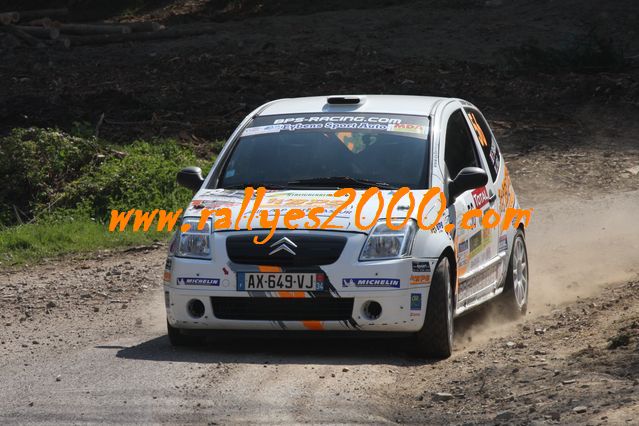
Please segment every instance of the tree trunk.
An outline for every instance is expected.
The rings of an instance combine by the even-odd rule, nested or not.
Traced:
[[[63,18],[69,15],[69,11],[67,8],[61,8],[57,9],[49,9],[31,10],[19,12],[19,16],[21,21],[26,22],[36,19],[48,17],[49,18]]]
[[[35,26],[16,26],[14,27],[26,33],[38,38],[56,40],[60,35],[60,31],[56,28],[46,28]]]
[[[49,46],[53,47],[57,47],[65,49],[69,49],[71,45],[71,41],[69,40],[70,39],[65,37],[61,37],[54,40],[47,40],[46,43]]]
[[[0,13],[0,24],[8,25],[9,24],[16,22],[18,22],[20,18],[20,14],[17,12],[7,12],[3,13]]]
[[[93,24],[62,24],[60,27],[60,31],[65,34],[80,35],[109,34],[128,34],[132,32],[131,28],[125,25],[115,25]]]
[[[73,45],[100,45],[114,43],[168,39],[174,39],[184,37],[195,36],[205,34],[212,34],[216,32],[219,25],[215,24],[200,24],[198,25],[191,25],[179,27],[172,27],[165,30],[154,32],[145,32],[126,34],[107,34],[84,36],[70,36]]]
[[[165,26],[156,22],[152,22],[143,22],[121,23],[106,23],[103,25],[118,26],[125,26],[131,29],[132,32],[154,32],[164,30]]]
[[[0,31],[4,31],[15,36],[17,38],[26,44],[33,47],[44,47],[45,45],[43,41],[15,27],[11,25],[0,25]]]

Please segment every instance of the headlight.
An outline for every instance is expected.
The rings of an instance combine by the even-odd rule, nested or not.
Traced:
[[[369,236],[365,243],[359,259],[361,261],[398,258],[406,256],[410,253],[417,228],[417,224],[414,220],[410,220],[401,230],[393,230],[387,227],[385,220],[381,220],[375,227]],[[404,219],[392,221],[393,225],[399,226]]]
[[[173,241],[170,246],[170,252],[174,252],[175,256],[191,258],[208,259],[212,259],[212,250],[210,244],[211,231],[212,227],[209,220],[202,229],[198,231],[199,218],[185,218],[182,224],[190,224],[190,229],[186,232],[181,232],[180,227],[176,233]]]

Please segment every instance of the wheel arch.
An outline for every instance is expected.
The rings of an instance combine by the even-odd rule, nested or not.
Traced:
[[[449,263],[450,275],[451,277],[450,284],[452,287],[453,296],[454,294],[456,297],[457,289],[457,268],[456,257],[453,249],[451,246],[447,246],[443,251],[440,257],[440,260],[445,257],[446,257]]]
[[[517,230],[521,230],[523,235],[524,235],[524,238],[526,234],[525,230],[525,227],[523,223],[521,223],[517,226]]]

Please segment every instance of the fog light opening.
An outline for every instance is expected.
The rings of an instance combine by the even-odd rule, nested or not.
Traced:
[[[362,307],[363,311],[364,317],[369,320],[374,320],[378,319],[381,315],[382,311],[382,307],[378,302],[374,301],[366,301]]]
[[[200,318],[204,315],[205,311],[205,307],[203,303],[198,299],[191,299],[187,304],[187,310],[190,316],[194,318]]]

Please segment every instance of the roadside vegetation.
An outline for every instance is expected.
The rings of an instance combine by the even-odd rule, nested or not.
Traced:
[[[173,210],[185,207],[191,196],[191,192],[176,185],[175,177],[178,170],[186,165],[198,165],[206,170],[212,160],[199,160],[191,151],[173,140],[136,141],[127,145],[115,145],[83,133],[80,125],[73,133],[69,134],[56,129],[28,128],[15,129],[8,135],[0,138],[0,180],[4,183],[0,187],[0,261],[2,266],[18,264],[63,254],[93,251],[100,249],[141,245],[167,240],[170,234],[154,232],[108,232],[107,225],[111,209],[127,210],[133,208],[145,210],[162,209]]]

